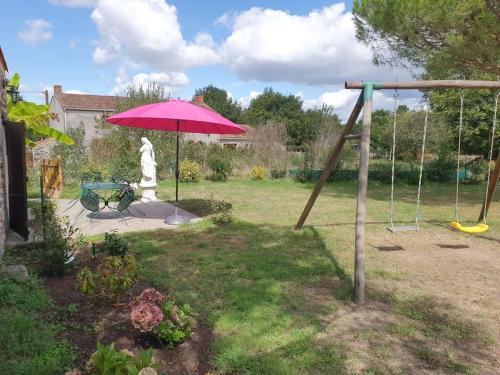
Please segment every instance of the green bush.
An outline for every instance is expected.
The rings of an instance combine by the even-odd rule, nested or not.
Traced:
[[[287,172],[286,169],[280,170],[282,169],[271,169],[270,173],[272,179],[280,179],[286,177]]]
[[[192,316],[190,307],[186,304],[180,306],[173,301],[169,300],[162,303],[161,307],[164,317],[163,321],[154,329],[154,332],[160,341],[165,345],[172,347],[181,342],[192,334]]]
[[[425,179],[429,181],[440,182],[446,182],[453,181],[456,177],[456,162],[450,158],[445,156],[439,156],[438,158],[427,163],[424,168],[424,173]]]
[[[230,153],[223,148],[218,145],[214,144],[209,147],[208,155],[207,160],[208,165],[212,172],[210,179],[214,181],[227,181],[229,176],[232,171],[232,165],[230,157]]]
[[[264,180],[266,176],[266,170],[264,167],[260,166],[253,166],[251,172],[252,179],[257,181]]]
[[[106,168],[102,166],[95,164],[90,164],[81,168],[80,173],[80,182],[85,183],[97,183],[105,181],[109,178],[109,174]]]
[[[231,223],[233,218],[232,215],[232,204],[223,200],[216,200],[212,192],[205,199],[206,203],[212,212],[214,212],[214,216],[212,217],[212,221],[217,224],[225,225]]]
[[[110,298],[115,304],[119,302],[124,294],[130,290],[139,280],[139,266],[134,257],[130,256],[118,257],[120,256],[107,256],[98,267],[96,273],[92,272],[89,267],[85,267],[78,273],[77,278],[81,292],[91,296],[100,296]]]
[[[483,182],[487,179],[488,167],[488,162],[483,160],[475,160],[465,165],[465,170],[467,171],[466,180],[467,183],[479,183]]]
[[[39,251],[39,259],[45,273],[51,276],[60,276],[65,274],[72,265],[71,260],[76,249],[84,243],[83,238],[78,229],[70,225],[68,217],[57,217],[55,204],[51,201],[47,199],[44,203],[34,207],[33,210],[35,217],[35,239],[44,241]]]
[[[150,369],[150,372],[144,371],[140,373],[151,374],[156,374],[156,369],[160,366],[154,362],[153,351],[152,349],[142,350],[136,355],[127,350],[123,350],[117,351],[114,347],[114,342],[109,345],[104,345],[98,342],[96,352],[93,353],[88,363],[89,368],[92,372],[90,373],[97,375],[138,375],[142,369]]]
[[[200,178],[200,167],[198,163],[194,161],[188,160],[184,160],[180,162],[179,169],[180,174],[179,178],[181,182],[190,183],[195,182],[199,182]]]
[[[121,256],[121,257],[125,256],[128,251],[128,244],[126,240],[125,240],[117,234],[112,232],[107,232],[109,233],[105,233],[105,237],[104,242],[99,244],[99,250],[106,252],[109,256]]]

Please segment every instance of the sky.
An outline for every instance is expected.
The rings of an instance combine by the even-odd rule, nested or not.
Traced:
[[[358,94],[355,90],[344,90],[343,85],[345,80],[403,80],[412,78],[412,72],[400,67],[376,66],[372,63],[372,54],[369,47],[357,41],[351,11],[352,1],[298,0],[241,0],[235,1],[163,0],[0,0],[0,43],[8,64],[10,75],[16,72],[21,74],[21,92],[25,100],[43,102],[42,90],[49,89],[51,95],[53,85],[60,84],[65,92],[111,95],[123,95],[127,86],[156,82],[164,84],[173,97],[191,98],[196,89],[211,84],[224,89],[245,107],[268,86],[279,92],[300,96],[306,109],[328,103],[345,120],[351,111]],[[376,92],[374,99],[374,108],[393,109],[393,91]],[[400,92],[399,102],[413,108],[421,107],[419,92],[411,91]]]

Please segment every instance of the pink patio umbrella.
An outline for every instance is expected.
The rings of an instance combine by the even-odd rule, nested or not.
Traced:
[[[179,132],[210,134],[241,134],[247,132],[244,128],[235,124],[214,111],[205,106],[199,105],[189,101],[175,99],[165,102],[151,104],[138,107],[110,116],[107,120],[109,123],[122,126],[135,127],[154,130],[171,131],[177,132],[176,145],[176,205],[175,215],[164,220],[168,224],[177,224],[187,222],[186,218],[181,217],[177,215],[178,197],[179,163]]]

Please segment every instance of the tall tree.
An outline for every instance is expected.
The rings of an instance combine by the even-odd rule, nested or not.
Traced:
[[[204,102],[212,108],[223,116],[234,122],[238,123],[241,121],[242,109],[239,103],[228,95],[227,91],[216,87],[212,85],[209,85],[205,87],[196,90],[193,99],[197,96],[202,95],[204,96]]]
[[[251,125],[261,125],[271,121],[285,124],[287,128],[287,143],[293,145],[300,146],[304,141],[308,137],[303,135],[309,131],[305,125],[305,121],[304,112],[302,106],[302,100],[298,97],[290,94],[286,95],[275,91],[271,88],[266,88],[262,94],[252,100],[243,117],[245,122]]]
[[[496,75],[500,75],[500,2],[496,0],[421,0],[417,1],[397,0],[354,0],[353,12],[357,30],[357,38],[371,46],[374,52],[375,61],[379,63],[401,63],[402,60],[414,66],[422,68],[433,75],[450,69],[462,71],[482,71]],[[387,55],[387,48],[391,54]]]

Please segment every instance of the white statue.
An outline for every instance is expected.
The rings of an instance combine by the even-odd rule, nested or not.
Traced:
[[[142,144],[140,149],[141,155],[141,166],[142,178],[139,185],[142,188],[143,192],[141,200],[143,202],[156,201],[156,170],[157,164],[155,160],[155,154],[151,142],[145,137],[141,138]]]

